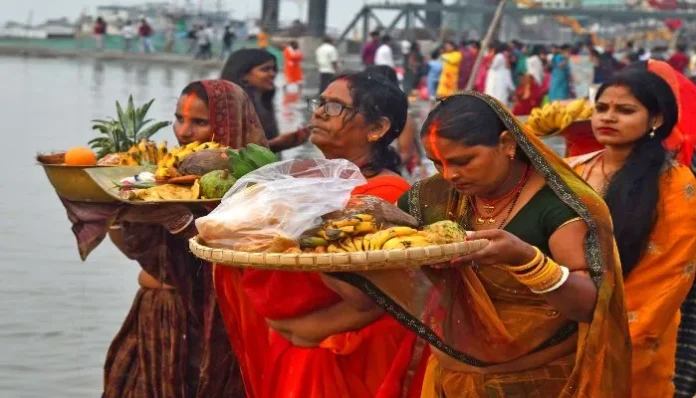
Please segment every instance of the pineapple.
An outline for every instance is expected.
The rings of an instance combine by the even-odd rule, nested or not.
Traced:
[[[145,118],[148,111],[154,101],[154,98],[142,106],[137,108],[133,105],[133,97],[129,95],[128,102],[125,112],[120,103],[116,100],[117,119],[110,118],[105,120],[103,119],[92,120],[93,124],[92,129],[97,130],[104,135],[93,139],[89,141],[90,147],[97,152],[97,157],[101,158],[109,154],[126,152],[132,147],[144,140],[146,141],[161,129],[169,125],[169,121],[161,121],[150,124],[153,120]]]

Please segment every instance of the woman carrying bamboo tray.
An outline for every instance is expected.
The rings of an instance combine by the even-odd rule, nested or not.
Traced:
[[[486,248],[453,262],[418,270],[340,275],[342,279],[360,287],[431,345],[432,352],[423,384],[422,397],[560,397],[626,397],[630,395],[630,350],[627,319],[623,304],[623,284],[608,212],[600,197],[494,99],[476,92],[449,97],[433,110],[425,122],[421,135],[428,155],[438,167],[439,175],[418,183],[399,201],[400,207],[426,224],[451,219],[474,231],[469,238],[490,240]]]
[[[253,398],[290,397],[327,398],[418,397],[420,392],[427,347],[416,344],[416,336],[380,309],[358,290],[348,285],[317,273],[247,270],[218,265],[215,269],[215,283],[221,310],[226,323],[232,344],[240,359],[248,396]],[[312,142],[319,147],[328,159],[348,159],[360,167],[368,183],[355,189],[352,195],[372,195],[393,203],[409,189],[407,182],[398,175],[399,156],[389,145],[400,135],[407,117],[407,98],[398,87],[383,78],[364,73],[359,73],[338,78],[322,93],[320,99],[309,101],[309,108],[312,112]]]

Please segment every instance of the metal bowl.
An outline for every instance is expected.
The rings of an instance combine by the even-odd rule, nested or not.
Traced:
[[[57,164],[45,164],[39,163],[43,168],[50,182],[59,196],[70,201],[100,203],[110,203],[117,202],[117,200],[105,192],[85,171],[85,169],[107,167],[112,166],[73,166]]]

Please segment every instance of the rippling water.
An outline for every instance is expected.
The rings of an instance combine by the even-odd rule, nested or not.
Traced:
[[[0,62],[0,85],[6,92],[0,99],[4,147],[0,156],[2,204],[0,208],[0,264],[2,271],[0,282],[0,389],[2,397],[95,397],[101,393],[103,360],[109,344],[127,313],[137,288],[138,265],[127,259],[107,240],[93,252],[86,262],[81,263],[65,212],[41,168],[33,162],[35,153],[83,145],[94,136],[88,120],[115,114],[114,100],[125,101],[130,93],[138,104],[156,97],[150,116],[162,120],[171,119],[179,93],[188,82],[217,75],[217,71],[160,67],[132,66],[94,61],[2,58]],[[304,125],[305,117],[301,99],[294,94],[278,95],[278,119],[282,131],[290,131]],[[315,156],[319,153],[310,143],[283,156]],[[155,136],[157,140],[166,139],[172,144],[176,141],[172,131],[168,129]],[[421,120],[427,110],[421,106],[413,109],[416,118]],[[282,85],[282,75],[277,84]]]

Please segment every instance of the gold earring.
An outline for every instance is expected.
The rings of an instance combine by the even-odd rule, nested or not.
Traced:
[[[373,142],[377,141],[377,138],[373,137],[368,137],[368,142]]]
[[[656,131],[656,127],[653,127],[651,132],[649,134],[649,138],[651,138],[651,139],[655,137]]]
[[[513,154],[509,156],[509,157],[511,161],[514,160],[515,155]]]

